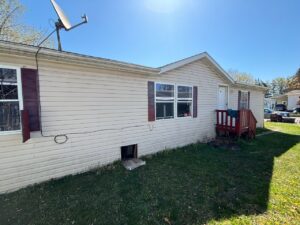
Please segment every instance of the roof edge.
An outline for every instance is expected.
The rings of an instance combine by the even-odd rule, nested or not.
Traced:
[[[268,87],[261,86],[254,84],[250,84],[236,81],[235,82],[234,84],[237,86],[245,87],[248,88],[246,87],[251,88],[258,89],[263,91],[267,91],[268,89]]]
[[[56,61],[64,61],[70,63],[83,64],[87,66],[98,67],[105,69],[111,69],[123,71],[133,72],[147,74],[163,74],[167,72],[191,63],[201,59],[205,58],[215,66],[218,71],[234,85],[247,87],[254,88],[262,90],[267,90],[267,88],[260,86],[236,82],[210,55],[206,52],[201,53],[166,65],[158,68],[149,67],[131,63],[97,57],[70,52],[64,51],[59,51],[54,49],[46,48],[42,48],[42,50],[40,53],[40,57],[47,60]],[[36,46],[0,40],[0,52],[1,54],[4,50],[4,54],[18,54],[22,56],[34,57],[39,47]]]
[[[74,62],[87,65],[100,66],[107,68],[141,72],[149,74],[157,73],[158,74],[160,70],[158,68],[154,68],[125,62],[114,60],[97,57],[70,52],[64,51],[59,51],[54,49],[46,48],[42,48],[39,54],[40,58],[48,60],[57,60],[58,58],[62,61],[70,62]],[[7,54],[17,53],[21,54],[26,53],[26,55],[30,57],[34,57],[36,52],[37,52],[38,48],[37,46],[29,45],[18,43],[4,41],[0,41],[0,49],[4,53],[9,53]]]
[[[160,74],[162,74],[170,71],[181,67],[194,62],[202,59],[205,58],[211,62],[219,71],[224,77],[226,77],[233,85],[235,82],[235,80],[220,66],[214,58],[210,56],[207,52],[204,52],[199,54],[180,60],[170,64],[168,64],[162,67],[160,67]]]

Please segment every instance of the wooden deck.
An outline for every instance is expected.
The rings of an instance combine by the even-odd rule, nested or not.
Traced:
[[[257,121],[253,114],[251,110],[246,109],[242,109],[237,111],[223,110],[216,110],[217,121],[216,125],[216,129],[217,135],[219,135],[223,134],[227,136],[235,136],[239,138],[240,137],[244,134],[249,138],[251,139],[255,138],[256,134],[256,125]]]

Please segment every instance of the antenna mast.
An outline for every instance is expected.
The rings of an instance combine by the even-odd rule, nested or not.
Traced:
[[[56,29],[57,38],[58,46],[58,50],[61,51],[62,51],[62,48],[60,36],[60,29],[64,28],[63,27],[62,23],[60,19],[57,19],[59,20],[55,23]]]
[[[77,24],[73,26],[71,24],[67,17],[63,11],[60,7],[55,1],[56,0],[51,0],[51,2],[58,16],[59,17],[57,22],[55,24],[57,36],[58,46],[58,50],[62,52],[62,48],[60,36],[60,29],[64,28],[66,30],[64,31],[69,31],[75,28],[88,22],[88,19],[86,15],[82,16],[82,22]]]

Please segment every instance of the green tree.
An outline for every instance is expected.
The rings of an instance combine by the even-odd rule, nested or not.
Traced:
[[[46,33],[31,26],[24,24],[21,19],[25,12],[25,7],[17,0],[0,0],[0,40],[15,42],[33,45],[38,45],[43,38],[44,38]],[[49,41],[45,42],[44,46],[45,45],[49,47],[53,47],[53,41],[51,38]]]

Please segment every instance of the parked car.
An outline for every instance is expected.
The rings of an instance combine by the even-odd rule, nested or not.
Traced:
[[[270,115],[271,115],[273,111],[272,110],[268,108],[264,108],[264,118],[266,119],[270,119]]]
[[[276,106],[275,106],[273,114],[275,114],[279,115],[283,117],[289,117],[289,112],[287,110],[287,106],[284,104],[276,104]]]
[[[300,107],[296,108],[294,108],[293,111],[294,114],[300,114]]]
[[[265,114],[271,114],[273,111],[271,109],[265,108],[264,111]]]
[[[287,106],[284,104],[276,104],[275,109],[274,107],[274,111],[287,111]]]
[[[273,114],[270,115],[270,121],[273,122],[282,122],[283,121],[283,117],[281,115],[273,113]]]

